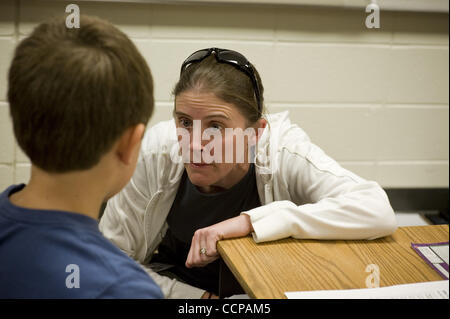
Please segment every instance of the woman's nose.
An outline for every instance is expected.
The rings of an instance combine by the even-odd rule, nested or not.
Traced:
[[[194,163],[198,163],[202,162],[202,160],[201,156],[204,147],[202,139],[202,132],[200,129],[199,132],[195,132],[195,130],[191,136],[190,149],[192,153]]]

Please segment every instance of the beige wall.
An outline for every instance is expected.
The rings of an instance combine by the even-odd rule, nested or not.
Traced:
[[[270,112],[289,110],[292,120],[308,132],[313,141],[344,166],[365,178],[378,181],[383,187],[449,187],[449,61],[448,14],[392,12],[381,11],[381,29],[366,29],[364,25],[366,13],[362,11],[325,8],[230,6],[87,3],[78,2],[82,13],[98,15],[113,22],[132,38],[149,63],[155,79],[156,110],[151,124],[170,118],[173,102],[170,92],[177,78],[181,62],[194,50],[213,46],[224,47],[241,51],[258,67],[265,85],[267,106]],[[2,0],[0,4],[0,189],[14,183],[26,182],[29,175],[29,161],[18,148],[14,140],[6,99],[6,75],[13,50],[18,40],[27,35],[37,23],[54,14],[64,14],[66,4],[76,2],[52,1]]]

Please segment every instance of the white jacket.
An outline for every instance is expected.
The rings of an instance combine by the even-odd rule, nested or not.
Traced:
[[[269,115],[267,119],[269,124],[259,140],[256,155],[255,168],[258,192],[262,206],[246,212],[250,217],[254,230],[253,237],[256,242],[270,241],[288,237],[303,239],[330,239],[335,240],[372,239],[392,234],[397,228],[395,215],[384,190],[375,182],[365,180],[343,168],[312,143],[304,131],[290,122],[287,112]],[[171,120],[157,124],[148,130],[142,142],[141,152],[135,173],[126,187],[119,193],[109,200],[99,226],[104,235],[130,256],[142,265],[147,264],[165,234],[167,227],[166,219],[176,195],[184,168],[183,164],[172,160],[174,153],[178,153],[178,146],[175,123]],[[147,267],[143,267],[161,288],[166,298],[199,298],[205,291],[158,274]]]

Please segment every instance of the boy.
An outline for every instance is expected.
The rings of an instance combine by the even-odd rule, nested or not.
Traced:
[[[154,106],[152,76],[147,64],[128,37],[109,23],[96,18],[84,16],[80,21],[80,29],[67,29],[64,19],[55,19],[40,25],[17,46],[8,77],[8,98],[15,136],[21,148],[31,160],[31,175],[28,185],[12,185],[0,195],[0,298],[163,298],[160,289],[138,265],[104,237],[98,230],[98,214],[102,202],[117,193],[129,180],[136,166],[142,137]]]

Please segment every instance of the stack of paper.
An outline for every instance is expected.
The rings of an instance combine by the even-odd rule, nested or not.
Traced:
[[[442,281],[438,281],[408,284],[377,288],[356,289],[342,290],[330,290],[310,291],[288,292],[285,293],[288,299],[449,299],[449,280],[444,280]]]

